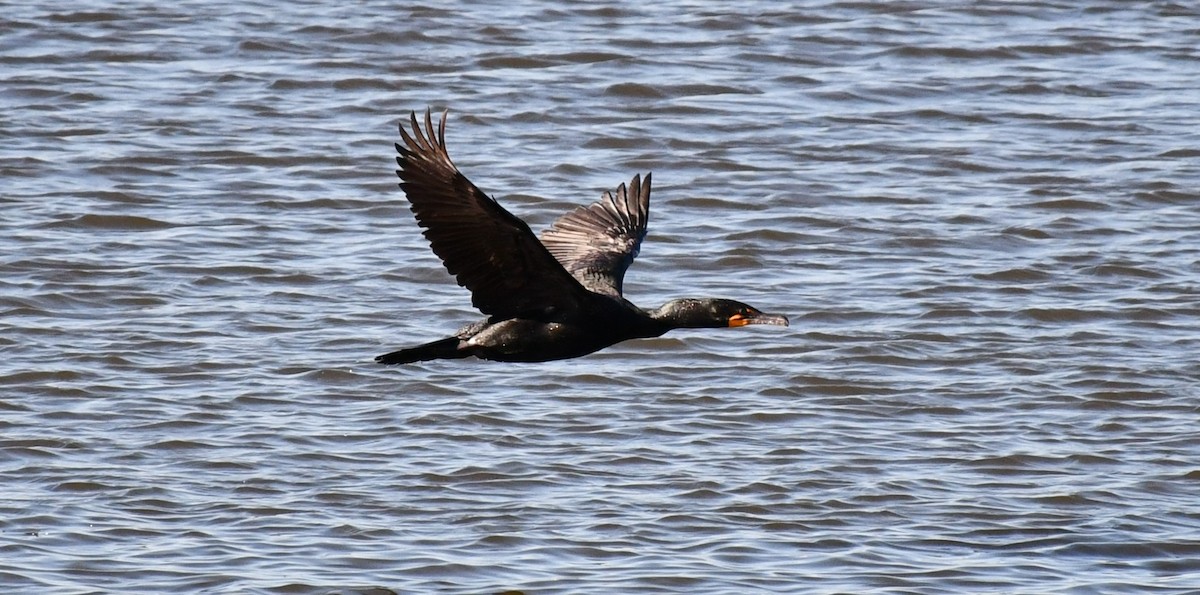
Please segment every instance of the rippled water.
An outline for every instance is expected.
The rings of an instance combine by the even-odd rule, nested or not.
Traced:
[[[1200,282],[1200,13],[1191,2],[916,2],[753,3],[478,4],[453,10],[382,3],[18,3],[0,15],[0,470],[0,581],[6,592],[537,593],[1186,593],[1200,589]],[[625,286],[629,298],[646,307],[680,295],[725,295],[792,316],[793,327],[679,332],[568,361],[523,366],[466,360],[387,368],[371,363],[374,354],[443,336],[478,315],[421,239],[392,173],[396,121],[424,107],[450,108],[449,149],[468,176],[537,228],[639,172],[655,172],[651,232]]]

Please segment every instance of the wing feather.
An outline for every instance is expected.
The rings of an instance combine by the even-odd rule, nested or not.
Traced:
[[[551,254],[585,287],[594,292],[617,297],[622,296],[623,276],[637,255],[647,231],[651,182],[651,173],[643,178],[636,174],[627,189],[623,183],[614,192],[605,192],[600,200],[594,204],[578,208],[564,215],[542,234],[541,240]]]
[[[525,222],[514,216],[467,179],[450,160],[445,143],[445,111],[435,131],[431,115],[427,109],[423,131],[414,111],[411,115],[411,134],[401,122],[399,129],[402,143],[396,143],[398,175],[415,217],[432,249],[459,284],[471,292],[473,305],[486,314],[501,317],[537,317],[575,308],[586,295],[586,290],[543,246]]]

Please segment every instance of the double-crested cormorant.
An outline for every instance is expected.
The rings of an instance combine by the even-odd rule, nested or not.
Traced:
[[[734,327],[752,324],[788,325],[786,316],[766,314],[746,304],[726,299],[675,299],[654,310],[641,310],[622,296],[622,279],[639,250],[647,229],[651,176],[635,175],[628,189],[622,183],[614,193],[606,192],[597,203],[576,209],[559,218],[539,239],[524,221],[514,216],[469,181],[450,160],[444,140],[446,117],[445,111],[435,134],[428,109],[423,132],[414,111],[411,115],[411,135],[400,125],[403,145],[396,143],[399,183],[432,249],[459,283],[472,293],[472,304],[489,317],[461,329],[452,337],[378,356],[375,361],[389,365],[436,359],[477,358],[503,361],[536,362],[583,356],[627,339],[657,337],[672,329]]]

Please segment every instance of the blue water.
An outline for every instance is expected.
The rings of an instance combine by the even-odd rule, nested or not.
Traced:
[[[1190,593],[1200,591],[1200,413],[1197,402],[1200,300],[1200,54],[1191,4],[1095,2],[704,4],[476,4],[449,9],[374,3],[19,3],[0,15],[0,392],[0,583],[11,593],[973,593]],[[567,361],[522,366],[465,360],[382,368],[374,355],[441,337],[479,316],[422,239],[392,172],[396,123],[424,108],[449,109],[448,148],[462,172],[537,230],[638,173],[655,173],[650,235],[626,280],[626,297],[647,308],[676,296],[727,296],[791,316],[792,327],[679,332]]]

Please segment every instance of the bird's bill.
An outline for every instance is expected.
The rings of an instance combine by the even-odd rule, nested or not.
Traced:
[[[789,326],[789,320],[785,315],[758,313],[745,315],[741,314],[735,314],[728,319],[728,327],[738,327],[748,325],[770,325]]]

